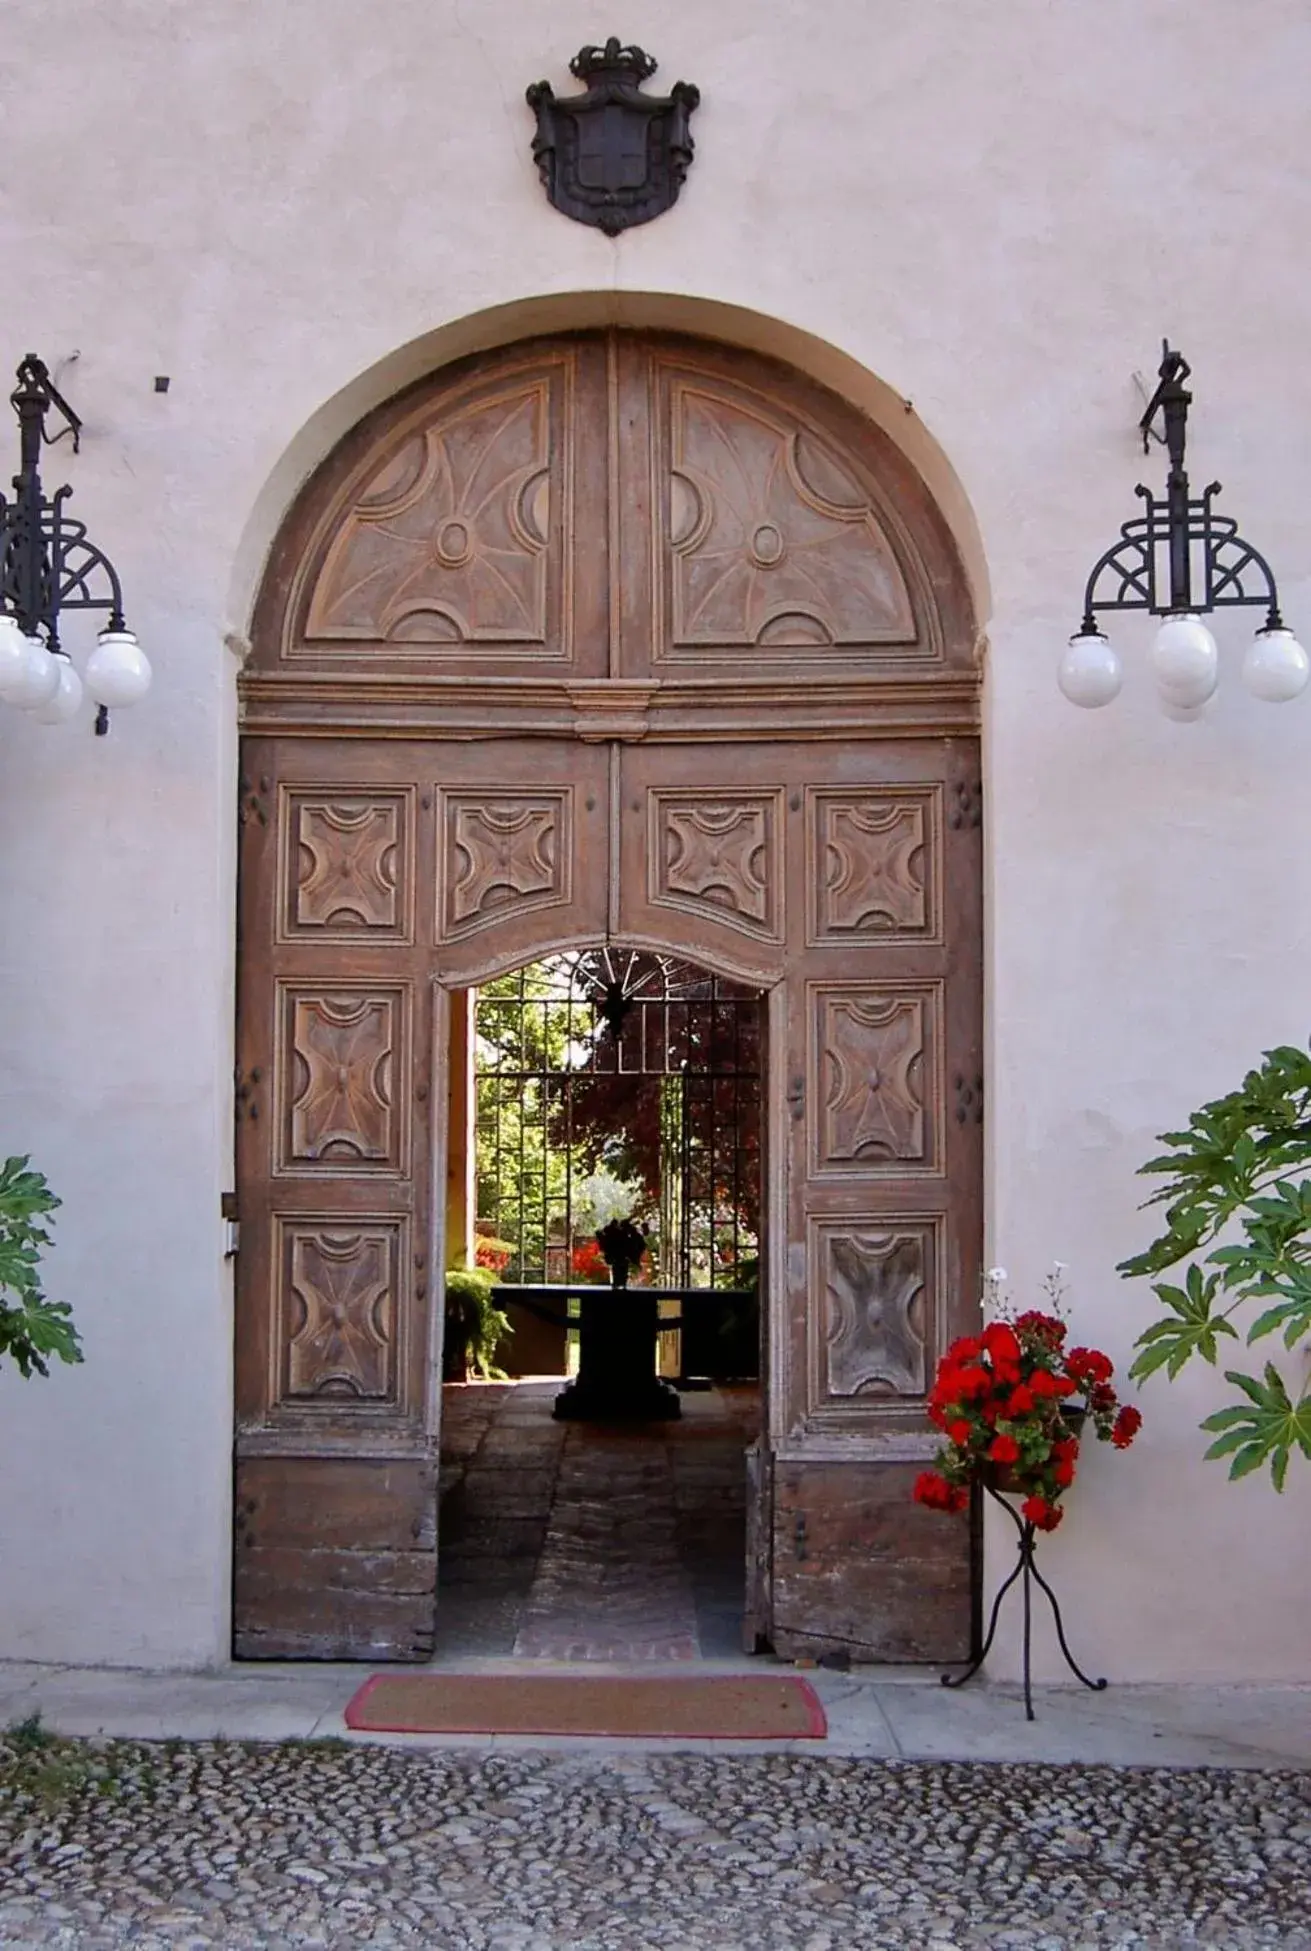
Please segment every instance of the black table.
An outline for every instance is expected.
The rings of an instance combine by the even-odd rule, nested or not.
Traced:
[[[578,1375],[558,1395],[553,1411],[555,1418],[581,1420],[673,1420],[682,1415],[678,1392],[654,1373],[655,1339],[663,1330],[711,1328],[727,1308],[753,1302],[754,1290],[635,1286],[619,1288],[588,1283],[502,1284],[492,1290],[497,1306],[511,1301],[551,1323],[573,1322],[568,1303],[579,1301],[580,1356]],[[679,1313],[661,1315],[660,1303],[678,1302]],[[686,1379],[687,1362],[681,1364],[681,1379]]]

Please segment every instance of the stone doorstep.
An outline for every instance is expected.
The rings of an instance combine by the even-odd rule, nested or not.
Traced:
[[[829,1714],[830,1732],[826,1743],[752,1744],[765,1751],[996,1763],[1037,1761],[1135,1767],[1311,1768],[1311,1686],[1242,1687],[1127,1685],[1093,1696],[1072,1685],[1035,1688],[1036,1722],[1026,1723],[1019,1687],[983,1681],[954,1694],[942,1690],[935,1672],[859,1667],[849,1674],[807,1673]],[[0,1716],[10,1722],[38,1709],[54,1732],[138,1738],[279,1740],[347,1734],[341,1715],[349,1698],[373,1667],[325,1663],[311,1669],[278,1662],[195,1673],[73,1668],[0,1663]],[[701,1673],[761,1673],[767,1663],[743,1658],[695,1661]],[[371,1736],[367,1739],[406,1745],[477,1745],[491,1737]],[[434,1664],[522,1674],[524,1659],[465,1659]],[[612,1671],[652,1672],[660,1660],[607,1661]],[[534,1671],[572,1670],[568,1658],[541,1656],[530,1662]],[[552,1742],[524,1737],[517,1745],[577,1749],[589,1745],[575,1738]],[[669,1743],[611,1741],[607,1749],[669,1751]],[[687,1743],[717,1752],[743,1752],[747,1743]],[[684,1673],[692,1662],[676,1659],[666,1664]]]
[[[575,1671],[580,1664],[605,1665],[644,1662],[695,1662],[699,1657],[699,1647],[695,1638],[685,1635],[662,1638],[619,1637],[570,1638],[559,1630],[538,1632],[529,1627],[521,1630],[515,1642],[515,1657],[569,1662]]]

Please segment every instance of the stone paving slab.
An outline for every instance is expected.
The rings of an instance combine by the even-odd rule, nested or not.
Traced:
[[[972,1684],[956,1692],[925,1685],[888,1684],[872,1688],[894,1737],[896,1754],[926,1760],[989,1760],[1104,1763],[1123,1767],[1274,1766],[1295,1762],[1311,1767],[1311,1725],[1301,1738],[1271,1743],[1269,1715],[1217,1702],[1209,1689],[1207,1701],[1163,1713],[1160,1699],[1137,1699],[1138,1689],[1126,1688],[1095,1695],[1070,1687],[1035,1689],[1035,1721],[1026,1721],[1021,1688]],[[1311,1694],[1302,1696],[1303,1715],[1311,1720]]]
[[[343,1686],[352,1691],[356,1682],[314,1669],[273,1677],[243,1668],[220,1674],[146,1674],[115,1670],[41,1669],[4,1722],[39,1711],[43,1724],[61,1734],[88,1737],[103,1735],[141,1739],[246,1739],[274,1741],[309,1737],[319,1723],[343,1704]]]
[[[1176,1744],[1189,1737],[1208,1741],[1231,1740],[1238,1746],[1257,1750],[1266,1758],[1303,1766],[1311,1765],[1311,1687],[1287,1686],[1200,1688],[1137,1685],[1126,1689],[1108,1689],[1101,1707],[1108,1722],[1151,1724],[1161,1737]]]

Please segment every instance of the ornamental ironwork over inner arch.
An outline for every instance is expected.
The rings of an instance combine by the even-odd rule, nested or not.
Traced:
[[[598,1225],[615,1216],[637,1216],[649,1240],[645,1274],[660,1286],[733,1288],[755,1284],[760,1253],[762,1012],[760,993],[672,956],[606,947],[558,955],[488,982],[477,992],[473,1010],[478,1253],[507,1282],[556,1282],[605,1274],[593,1236]]]

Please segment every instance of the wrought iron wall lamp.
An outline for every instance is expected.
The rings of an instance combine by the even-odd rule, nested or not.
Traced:
[[[1099,612],[1141,610],[1165,618],[1152,644],[1151,659],[1163,708],[1171,718],[1195,720],[1217,687],[1218,646],[1201,618],[1227,606],[1263,608],[1266,617],[1244,659],[1240,676],[1255,696],[1270,702],[1289,701],[1303,690],[1311,673],[1311,660],[1281,618],[1274,575],[1262,555],[1239,534],[1235,521],[1214,510],[1221,484],[1212,482],[1199,497],[1191,494],[1185,462],[1190,366],[1166,341],[1157,386],[1140,421],[1146,453],[1154,436],[1167,447],[1170,463],[1164,498],[1139,485],[1136,492],[1146,505],[1143,515],[1122,525],[1119,540],[1098,559],[1086,584],[1083,622],[1063,656],[1057,677],[1062,691],[1073,704],[1093,708],[1109,703],[1121,690],[1121,663],[1096,621]],[[1155,431],[1159,414],[1164,432]]]
[[[0,497],[0,699],[32,713],[38,723],[61,724],[77,715],[85,689],[98,706],[94,730],[100,735],[108,730],[108,711],[140,700],[150,685],[150,666],[133,633],[126,628],[118,575],[105,553],[88,540],[85,525],[67,515],[68,486],[45,498],[39,471],[41,449],[71,433],[74,453],[78,450],[81,421],[55,387],[44,362],[30,353],[17,368],[17,385],[10,397],[20,426],[20,472],[13,478],[14,498]],[[80,678],[60,640],[60,617],[65,610],[107,611],[107,621],[85,666],[85,678]],[[53,437],[46,432],[47,417],[53,410],[66,423]]]

